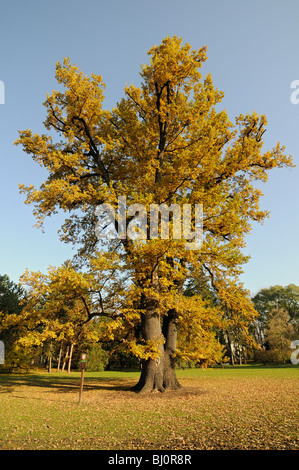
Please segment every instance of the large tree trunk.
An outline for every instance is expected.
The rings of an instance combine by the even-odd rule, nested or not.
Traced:
[[[162,329],[165,340],[164,348],[163,377],[163,385],[166,390],[175,390],[182,387],[178,380],[175,373],[175,361],[174,354],[176,349],[177,337],[177,312],[173,309],[168,311],[168,315],[164,317],[163,322],[163,329]]]
[[[139,381],[133,388],[134,391],[141,392],[175,390],[181,387],[176,377],[175,370],[175,360],[173,356],[176,349],[177,333],[177,313],[174,309],[169,310],[168,314],[163,319],[163,329],[159,309],[159,302],[154,296],[147,299],[143,299],[143,307],[145,310],[145,314],[142,314],[141,322],[142,330],[142,338],[146,341],[159,341],[159,357],[155,359],[142,360],[142,369]],[[155,280],[158,282],[156,276]]]
[[[163,375],[164,377],[163,382],[165,390],[175,390],[182,387],[178,380],[176,376],[175,369],[175,359],[174,355],[176,350],[177,344],[177,332],[178,314],[177,309],[173,308],[168,311],[168,315],[163,317],[163,326],[162,331],[165,339],[164,350],[164,367]],[[177,293],[182,294],[185,277],[180,278],[182,279],[176,281],[175,284],[177,289]],[[174,268],[173,258],[168,257],[167,260],[168,264]],[[186,263],[185,259],[181,259],[180,264],[184,270]]]
[[[164,358],[164,348],[162,342],[162,333],[158,302],[155,298],[150,298],[145,300],[145,304],[146,312],[142,316],[141,320],[142,332],[142,337],[146,342],[151,341],[158,342],[159,356],[157,359],[152,359],[142,360],[142,368],[140,380],[132,390],[140,392],[155,391],[164,391],[163,380]]]
[[[166,390],[176,390],[182,387],[178,380],[175,373],[175,362],[174,353],[176,348],[177,332],[177,318],[175,311],[170,310],[168,314],[163,320],[163,331],[161,331],[161,321],[158,314],[149,316],[148,312],[143,317],[144,328],[147,333],[147,339],[153,340],[160,338],[162,333],[165,341],[164,345],[159,345],[160,356],[156,359],[148,359],[142,361],[142,368],[139,382],[134,386],[132,390],[138,392],[151,392],[158,391],[163,392]]]

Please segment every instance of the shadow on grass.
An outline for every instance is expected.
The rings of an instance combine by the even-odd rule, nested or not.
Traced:
[[[60,394],[77,393],[80,385],[80,373],[72,372],[70,375],[65,373],[60,374],[58,373],[49,374],[36,372],[37,373],[9,374],[0,374],[0,394],[19,393],[22,389],[22,394],[27,387],[44,389],[45,392],[51,392]],[[130,392],[136,396],[136,392],[132,392],[132,388],[138,381],[138,373],[134,378],[133,374],[125,377],[116,375],[112,377],[106,376],[89,376],[86,374],[84,380],[84,391],[109,391]],[[220,371],[220,376],[228,370],[235,371],[245,370],[243,371],[257,370],[284,369],[295,369],[299,371],[299,367],[291,364],[279,365],[273,365],[249,364],[247,365],[239,365],[224,367],[215,367],[211,370]],[[190,378],[198,377],[197,375],[198,369],[189,370]],[[178,374],[179,381],[188,371],[182,371],[184,374]],[[184,387],[181,393],[194,393],[190,390],[188,391]],[[179,392],[175,392],[176,397]]]
[[[38,400],[47,399],[49,402],[49,396],[45,397],[37,396],[37,393],[30,396],[29,391],[30,387],[49,393],[65,395],[69,393],[79,393],[80,377],[77,373],[76,376],[59,376],[58,374],[52,375],[25,374],[23,375],[0,375],[0,394],[12,394],[14,398],[24,399],[31,398]],[[185,386],[178,390],[173,391],[169,390],[164,393],[158,393],[139,394],[131,389],[136,383],[136,378],[130,377],[86,377],[84,380],[84,392],[93,391],[125,392],[127,397],[133,397],[138,400],[153,400],[176,399],[180,398],[189,399],[193,397],[207,393],[203,388]]]
[[[65,376],[51,375],[47,376],[35,374],[21,375],[0,375],[0,394],[5,393],[12,393],[17,391],[21,387],[34,387],[52,390],[56,393],[64,393],[77,392],[80,382],[80,376]],[[84,377],[84,390],[88,391],[99,390],[130,391],[134,383],[134,379],[130,379],[130,384],[127,383],[128,379],[103,377]]]

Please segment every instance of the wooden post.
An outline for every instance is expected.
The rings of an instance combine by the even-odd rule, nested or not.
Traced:
[[[81,402],[82,398],[83,387],[84,379],[84,370],[82,367],[81,372],[80,388],[79,393],[79,403]]]

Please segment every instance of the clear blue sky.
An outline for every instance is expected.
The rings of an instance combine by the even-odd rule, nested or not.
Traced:
[[[232,119],[240,113],[255,111],[268,117],[268,129],[265,135],[265,150],[273,147],[277,141],[286,146],[286,153],[291,154],[298,166],[299,120],[299,105],[290,103],[291,82],[299,79],[299,0],[208,0],[149,0],[85,0],[17,1],[1,2],[0,12],[1,18],[0,41],[1,52],[0,79],[5,85],[5,104],[0,104],[0,143],[1,173],[0,198],[0,274],[8,274],[16,283],[26,268],[45,271],[49,265],[58,265],[72,255],[71,248],[59,241],[57,233],[61,220],[55,217],[45,224],[45,234],[33,227],[32,207],[24,205],[24,196],[19,195],[18,183],[39,185],[46,175],[14,142],[20,129],[30,128],[36,132],[42,132],[45,109],[42,105],[48,93],[57,87],[54,76],[56,62],[68,57],[86,73],[101,73],[106,84],[106,107],[110,109],[122,95],[125,83],[138,82],[140,64],[147,62],[147,50],[168,35],[178,35],[195,49],[207,44],[208,58],[202,70],[203,74],[211,73],[215,86],[225,92],[223,103]],[[271,211],[271,216],[263,226],[255,225],[247,240],[246,253],[251,254],[251,260],[245,267],[242,279],[253,294],[261,288],[276,284],[286,285],[292,283],[299,285],[298,263],[299,259],[299,168],[270,171],[270,179],[262,188],[264,195],[261,206]]]

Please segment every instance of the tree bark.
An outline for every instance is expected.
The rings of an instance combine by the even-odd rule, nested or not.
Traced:
[[[177,316],[175,310],[170,310],[167,316],[164,317],[163,322],[163,328],[161,332],[161,321],[159,315],[153,315],[145,314],[143,320],[145,330],[148,334],[148,339],[160,338],[162,333],[165,343],[160,345],[159,348],[160,355],[156,360],[152,359],[142,360],[142,368],[139,382],[134,386],[132,390],[138,392],[153,392],[158,391],[163,392],[167,390],[176,390],[182,387],[176,376],[175,369],[175,361],[174,354],[176,349],[177,333]],[[157,334],[159,331],[160,335]]]
[[[66,353],[64,358],[62,368],[62,372],[63,372],[65,368],[66,362],[68,358],[69,347],[67,347]]]
[[[60,347],[58,360],[57,371],[58,373],[60,370],[60,366],[62,351],[62,347]]]
[[[164,317],[163,322],[163,327],[162,331],[165,339],[164,350],[164,362],[163,379],[163,383],[165,390],[175,390],[181,388],[181,385],[178,380],[175,373],[175,361],[174,354],[176,349],[177,339],[177,313],[174,308],[168,311],[168,315]]]
[[[163,317],[163,326],[162,331],[165,339],[164,350],[164,378],[163,382],[165,390],[176,390],[182,387],[178,380],[176,376],[175,369],[175,359],[174,355],[176,350],[177,344],[177,334],[178,314],[177,309],[173,308],[168,311],[168,315]],[[182,294],[185,276],[182,279],[175,282],[177,293]],[[168,257],[167,262],[174,268],[173,258]],[[180,263],[182,268],[185,268],[186,263],[185,259],[181,259]]]
[[[175,361],[174,354],[176,349],[177,335],[177,313],[175,309],[169,310],[168,315],[164,316],[162,325],[159,309],[159,302],[155,297],[143,299],[142,306],[145,310],[145,314],[142,314],[141,320],[142,334],[142,338],[146,341],[159,341],[159,357],[155,359],[142,360],[142,368],[139,382],[134,386],[132,390],[138,392],[150,392],[158,391],[163,392],[166,390],[176,390],[181,387],[176,377],[175,370]],[[158,281],[157,276],[154,279],[157,285]]]
[[[146,308],[146,313],[142,315],[141,321],[142,331],[142,338],[146,341],[156,341],[161,343],[158,345],[159,353],[159,357],[156,359],[152,359],[142,360],[142,366],[141,375],[138,383],[133,388],[133,390],[138,392],[157,391],[164,392],[163,380],[164,350],[162,342],[162,336],[161,323],[157,300],[152,298],[145,300]]]
[[[73,345],[74,347],[73,343],[71,343],[70,352],[68,360],[68,373],[72,372],[71,371],[71,365],[73,350]]]

